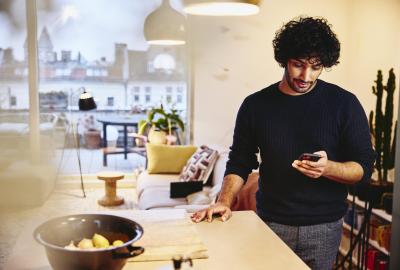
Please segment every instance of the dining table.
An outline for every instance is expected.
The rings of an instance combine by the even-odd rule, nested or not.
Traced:
[[[128,153],[132,153],[128,143],[128,127],[133,127],[137,132],[139,121],[146,119],[146,115],[110,115],[106,116],[97,118],[98,122],[102,123],[103,135],[103,166],[107,166],[107,156],[117,154],[124,154],[124,158],[127,159]],[[123,130],[123,145],[122,149],[116,147],[110,148],[108,147],[107,132],[107,126],[122,126]]]

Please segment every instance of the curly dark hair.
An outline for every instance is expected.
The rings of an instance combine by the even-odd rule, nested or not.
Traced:
[[[273,43],[275,59],[282,67],[286,67],[288,59],[311,58],[316,57],[324,67],[328,68],[339,63],[340,48],[340,44],[335,34],[331,29],[331,25],[323,18],[302,17],[292,20],[287,23],[279,30],[276,33]]]

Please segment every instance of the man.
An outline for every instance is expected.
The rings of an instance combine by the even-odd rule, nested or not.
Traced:
[[[342,234],[342,219],[347,209],[347,185],[368,180],[371,175],[375,154],[372,148],[368,124],[365,113],[357,98],[349,92],[337,86],[318,79],[324,68],[329,68],[339,63],[340,43],[325,19],[307,17],[290,21],[278,31],[273,42],[275,59],[285,70],[281,81],[247,97],[242,104],[238,112],[231,150],[227,164],[222,190],[217,202],[207,209],[192,214],[192,220],[196,222],[206,219],[210,222],[214,214],[220,214],[222,221],[226,221],[231,215],[230,205],[247,178],[249,173],[258,166],[256,154],[259,150],[261,157],[259,187],[256,197],[257,205],[257,213],[272,230],[304,261],[313,269],[332,269]],[[297,160],[302,153],[313,153],[322,156],[318,161]]]

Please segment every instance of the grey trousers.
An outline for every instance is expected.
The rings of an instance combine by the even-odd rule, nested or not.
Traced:
[[[333,267],[341,240],[343,219],[333,222],[321,224],[305,226],[292,226],[280,224],[272,222],[265,222],[291,249],[313,270],[331,270]]]

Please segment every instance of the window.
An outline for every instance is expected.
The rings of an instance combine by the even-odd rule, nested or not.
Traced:
[[[161,53],[156,56],[153,63],[153,69],[158,70],[165,73],[171,74],[174,70],[176,67],[175,60],[173,56],[169,54],[163,53]]]
[[[83,113],[78,110],[79,96],[82,92],[81,87],[85,87],[94,97],[98,110],[90,113],[99,118],[104,114],[124,116],[130,114],[133,107],[141,108],[133,113],[146,119],[146,108],[164,105],[168,112],[177,100],[176,86],[183,86],[182,103],[176,107],[183,119],[187,119],[186,86],[187,48],[183,46],[149,46],[143,37],[143,22],[149,13],[159,5],[161,0],[134,1],[114,0],[111,11],[108,1],[88,0],[82,1],[46,0],[42,6],[38,1],[37,23],[39,80],[37,81],[39,93],[64,92],[67,96],[61,100],[48,100],[50,106],[40,106],[40,113],[53,114],[58,117],[64,113],[67,120],[77,121]],[[27,29],[22,5],[23,0],[2,0],[9,9],[9,16],[0,16],[0,71],[0,109],[8,113],[13,110],[18,114],[27,114],[29,110],[28,64],[27,66],[28,51],[25,45]],[[73,7],[75,14],[64,14],[66,7]],[[181,12],[182,6],[174,0],[173,6]],[[97,16],[86,16],[95,12]],[[64,143],[60,143],[58,150],[62,148]],[[102,29],[100,35],[98,29]]]
[[[154,73],[155,69],[153,63],[152,62],[148,62],[147,67],[147,71],[150,73]]]
[[[108,97],[107,100],[107,106],[114,106],[114,97]]]
[[[182,100],[182,95],[177,95],[177,103],[182,103],[183,99]]]
[[[9,100],[10,104],[10,108],[12,106],[16,106],[17,104],[17,97],[15,96],[10,96],[10,102]]]

